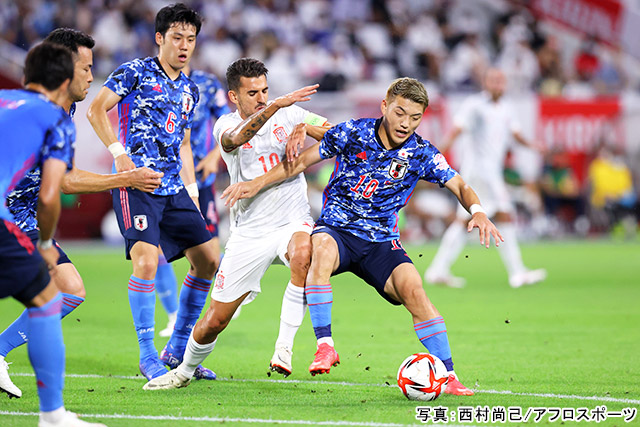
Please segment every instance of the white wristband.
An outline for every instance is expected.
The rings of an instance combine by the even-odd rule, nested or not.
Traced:
[[[469,209],[469,210],[472,216],[473,215],[478,212],[483,213],[486,215],[486,211],[483,209],[481,205],[477,204],[472,204]]]
[[[114,142],[107,147],[108,149],[111,153],[114,159],[118,157],[123,154],[126,154],[126,150],[120,142]]]
[[[190,197],[199,197],[199,192],[197,183],[193,183],[191,184],[185,186],[185,187]]]
[[[53,241],[52,239],[48,239],[46,240],[39,240],[37,246],[41,249],[46,250],[52,247],[53,245]]]

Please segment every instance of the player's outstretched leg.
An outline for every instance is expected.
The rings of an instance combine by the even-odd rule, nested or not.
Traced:
[[[170,339],[161,352],[160,357],[161,361],[172,369],[176,368],[182,362],[184,353],[192,329],[199,317],[208,295],[212,281],[196,277],[190,273],[186,275],[180,294],[180,299],[178,313],[176,323]],[[197,379],[215,380],[216,376],[215,372],[202,366],[198,366],[193,376]]]
[[[317,348],[314,359],[309,368],[310,373],[314,376],[317,374],[329,373],[332,366],[336,366],[340,363],[339,356],[334,347],[331,331],[331,313],[333,298],[331,284],[323,285],[307,285],[305,291],[311,319],[316,337],[318,341]]]
[[[460,383],[453,369],[453,363],[445,324],[442,315],[413,325],[420,342],[433,354],[442,360],[449,373],[448,383],[444,393],[456,395],[474,395],[472,391]]]
[[[303,321],[306,310],[305,290],[303,286],[296,286],[290,281],[287,286],[283,298],[281,312],[279,334],[276,341],[274,354],[270,362],[270,369],[287,377],[292,373],[292,349],[295,336],[299,328]]]

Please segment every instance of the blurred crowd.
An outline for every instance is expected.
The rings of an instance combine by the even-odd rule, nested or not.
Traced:
[[[204,19],[193,66],[224,76],[227,65],[242,56],[256,57],[264,61],[270,71],[270,85],[275,93],[282,93],[318,81],[321,91],[342,91],[367,82],[387,82],[399,76],[411,76],[426,82],[432,98],[440,93],[480,91],[483,73],[491,64],[505,71],[510,96],[535,92],[545,96],[581,99],[639,89],[640,75],[639,63],[621,52],[606,46],[593,37],[585,37],[570,47],[558,33],[533,16],[521,0],[183,0],[200,11]],[[614,144],[602,144],[598,151],[582,159],[588,172],[578,178],[567,162],[568,154],[561,152],[547,153],[541,179],[521,199],[533,223],[540,222],[538,236],[610,230],[625,223],[624,234],[634,234],[638,221],[638,163],[623,155]],[[0,0],[0,37],[11,44],[26,50],[58,26],[74,27],[92,35],[96,41],[94,52],[94,75],[104,78],[120,64],[133,58],[155,55],[157,51],[153,36],[155,12],[172,0]],[[420,191],[409,208],[409,229],[428,236],[438,236],[453,216],[451,200]]]
[[[584,96],[612,93],[636,82],[628,78],[623,58],[618,52],[601,48],[595,39],[587,37],[579,48],[567,53],[559,39],[551,31],[543,29],[521,1],[495,0],[195,0],[184,0],[202,13],[205,21],[199,40],[197,65],[223,76],[227,64],[242,56],[251,56],[263,60],[270,70],[273,82],[292,88],[310,81],[320,82],[322,91],[340,90],[355,82],[370,80],[387,81],[401,75],[428,81],[444,91],[479,90],[482,73],[491,62],[506,71],[511,91],[537,91],[546,95]],[[105,76],[119,64],[132,58],[153,55],[156,49],[153,37],[155,12],[169,1],[159,0],[0,0],[0,33],[3,39],[27,50],[58,26],[70,26],[89,33],[97,40],[95,64],[98,76]]]

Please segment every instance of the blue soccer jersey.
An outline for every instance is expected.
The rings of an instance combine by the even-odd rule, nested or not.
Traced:
[[[197,165],[216,145],[213,136],[213,126],[214,120],[230,112],[227,102],[226,93],[219,80],[215,75],[203,71],[195,70],[190,73],[189,77],[197,86],[199,90],[200,100],[196,106],[191,131],[191,144],[194,160],[194,165]],[[215,174],[210,174],[206,181],[202,181],[202,172],[196,174],[196,177],[200,188],[213,184],[215,178]]]
[[[194,110],[199,98],[199,92],[195,83],[182,73],[176,80],[171,80],[162,68],[156,58],[149,57],[144,59],[137,59],[123,64],[110,75],[104,85],[122,98],[118,104],[119,120],[119,140],[124,144],[127,154],[137,167],[145,167],[164,173],[161,186],[152,193],[159,195],[176,195],[183,186],[179,173],[182,166],[180,155],[180,149],[186,130],[190,128],[193,120]]]
[[[0,143],[4,155],[0,157],[0,190],[7,203],[0,206],[0,217],[15,222],[25,231],[37,228],[36,214],[38,194],[40,186],[40,169],[44,161],[51,158],[63,160],[71,170],[75,140],[75,128],[70,118],[62,108],[49,101],[44,95],[28,90],[0,90],[0,126],[3,130],[3,136]],[[27,172],[37,171],[37,175],[31,172],[28,178],[24,178]]]
[[[341,123],[328,130],[319,146],[320,156],[325,159],[336,157],[335,169],[324,192],[324,200],[322,212],[317,222],[317,229],[324,225],[338,227],[368,241],[381,242],[399,238],[398,219],[398,210],[407,204],[419,179],[443,185],[457,174],[448,164],[443,155],[428,141],[414,133],[398,148],[387,150],[377,136],[377,131],[382,119],[359,119]]]
[[[37,229],[37,222],[36,215],[38,195],[40,190],[41,174],[41,169],[39,164],[26,173],[24,177],[6,197],[7,206],[14,217],[16,223],[22,231],[26,232]],[[76,104],[74,103],[70,106],[69,115],[72,119],[76,110]],[[72,140],[71,144],[75,144],[75,135]],[[70,156],[73,158],[73,151]],[[70,147],[73,150],[73,145]]]

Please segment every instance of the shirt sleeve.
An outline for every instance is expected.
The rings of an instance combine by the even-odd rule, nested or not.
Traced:
[[[138,60],[134,60],[123,64],[111,73],[103,85],[111,90],[119,96],[123,98],[133,91],[136,88],[140,74],[140,70],[141,62]]]
[[[354,120],[349,120],[349,121],[338,124],[333,127],[326,132],[322,140],[320,141],[319,150],[321,158],[326,159],[334,157],[343,151],[347,143],[350,132],[355,127]]]
[[[75,147],[75,127],[72,121],[65,113],[61,112],[61,118],[57,121],[55,125],[50,128],[46,134],[42,152],[42,163],[51,158],[60,160],[65,162],[67,166],[67,170],[71,170],[73,163],[73,159]]]
[[[239,123],[232,113],[221,117],[215,122],[213,130],[213,137],[216,142],[220,147],[221,151],[226,152],[221,145],[221,138],[223,134],[227,131],[235,128]],[[237,150],[233,150],[228,153],[230,153]]]
[[[432,183],[436,183],[443,187],[445,183],[458,174],[458,172],[451,168],[443,154],[433,145],[429,145],[426,151],[425,168],[422,179]]]

